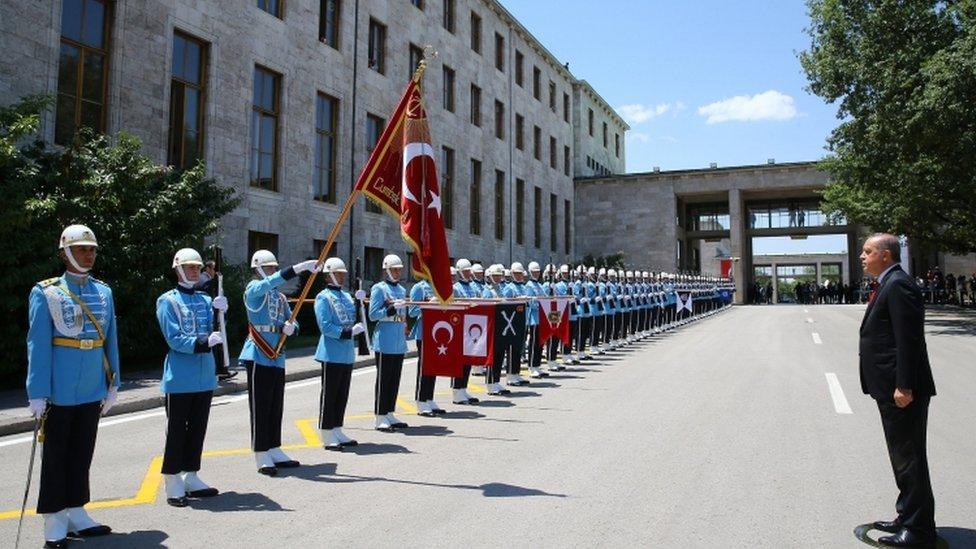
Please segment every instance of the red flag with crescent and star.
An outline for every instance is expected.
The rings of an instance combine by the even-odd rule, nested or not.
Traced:
[[[423,374],[431,376],[461,377],[464,364],[484,364],[492,357],[493,323],[494,313],[491,305],[474,307],[464,310],[449,308],[423,307],[422,312],[422,348],[421,363]]]
[[[451,302],[453,294],[453,282],[450,272],[450,257],[442,214],[441,193],[438,181],[435,158],[420,86],[416,81],[411,80],[381,136],[357,182],[356,188],[372,199],[390,214],[399,219],[402,238],[410,245],[412,253],[411,267],[415,276],[429,280],[434,293],[441,302]]]

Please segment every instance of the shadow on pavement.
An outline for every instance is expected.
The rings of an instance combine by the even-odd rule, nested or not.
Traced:
[[[480,485],[448,484],[373,476],[347,475],[335,472],[332,465],[333,472],[328,472],[329,466],[325,468],[315,480],[346,482],[382,482],[430,487],[480,491],[484,497],[528,497],[535,496],[564,498],[569,496],[562,494],[549,493],[542,490],[501,483],[489,483]],[[326,475],[332,478],[320,478]]]
[[[540,396],[542,394],[535,391],[525,391],[513,390],[512,393],[507,397],[512,398],[535,397]]]
[[[279,504],[262,493],[249,493],[223,492],[216,496],[209,498],[193,499],[189,500],[189,507],[194,509],[215,512],[254,511],[287,511]],[[137,543],[127,544],[123,546],[142,546]]]
[[[953,527],[937,527],[937,531],[941,539],[939,544],[944,547],[943,542],[947,542],[949,547],[955,548],[970,547],[976,547],[976,530],[967,528]]]
[[[503,408],[512,407],[516,405],[509,401],[505,400],[482,400],[475,406],[486,408]]]
[[[420,425],[402,429],[398,429],[396,433],[408,436],[445,436],[453,434],[454,432],[446,427],[434,425]]]
[[[529,387],[536,388],[556,388],[561,387],[561,384],[556,383],[549,381],[533,381]]]
[[[445,414],[440,417],[443,419],[478,419],[488,417],[483,414],[477,412],[464,410],[466,411],[449,411]]]
[[[394,454],[408,454],[413,452],[403,446],[395,444],[381,443],[359,442],[358,446],[348,447],[343,450],[343,453],[349,453],[359,455]],[[390,433],[391,435],[396,433]]]
[[[169,537],[167,533],[157,530],[142,530],[130,532],[114,532],[110,535],[97,537],[85,538],[71,538],[71,545],[76,545],[83,542],[86,547],[127,547],[152,548],[159,548],[168,547],[163,542]]]

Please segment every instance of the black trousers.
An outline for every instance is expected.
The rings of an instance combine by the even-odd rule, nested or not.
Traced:
[[[575,341],[576,352],[581,354],[585,352],[590,332],[590,317],[579,317],[575,324],[575,330],[573,334]]]
[[[325,363],[320,362],[322,370],[321,377],[319,428],[328,430],[343,426],[343,422],[350,389],[353,364],[329,362]]]
[[[433,399],[436,379],[436,376],[427,376],[422,374],[423,359],[422,340],[418,339],[416,342],[418,353],[418,359],[416,379],[415,400],[419,402],[425,402]],[[470,367],[467,367],[468,374],[470,374]]]
[[[511,352],[512,346],[499,346],[493,350],[493,355],[491,365],[486,365],[485,384],[497,383],[500,381],[502,368],[503,368],[510,352]]]
[[[542,342],[539,341],[539,326],[536,325],[526,327],[529,333],[529,361],[528,366],[533,367],[540,367],[544,350]],[[511,365],[509,370],[511,373]]]
[[[614,334],[616,339],[621,339],[624,332],[624,313],[619,311],[615,314],[614,329]]]
[[[393,354],[376,352],[377,373],[374,388],[374,415],[384,415],[392,413],[395,409],[397,395],[401,377],[404,354]]]
[[[548,361],[554,361],[558,358],[561,345],[561,340],[557,337],[550,337],[545,343],[544,345],[546,349],[546,357]]]
[[[284,368],[257,365],[252,361],[244,361],[247,377],[252,449],[257,452],[267,451],[272,448],[281,447],[281,432],[285,378],[285,372]]]
[[[563,344],[563,354],[571,354],[575,346],[576,351],[579,351],[579,343],[578,336],[580,328],[580,323],[579,319],[571,319],[569,328],[570,338],[570,344]]]
[[[460,377],[452,378],[451,385],[452,389],[465,389],[468,385],[472,367],[471,365],[465,365],[462,369],[462,376]],[[418,343],[419,346],[419,340]]]
[[[935,505],[927,460],[926,441],[928,408],[930,399],[926,397],[915,400],[905,408],[899,408],[893,403],[878,403],[888,451],[899,495],[896,502],[896,509],[900,523],[924,537],[934,537],[936,533],[934,515]]]
[[[44,427],[45,440],[41,447],[41,472],[37,514],[57,513],[67,508],[82,507],[90,501],[89,472],[95,447],[101,403],[97,401],[81,405],[67,406],[50,405]]]
[[[601,344],[602,338],[602,332],[605,325],[605,319],[604,315],[597,315],[592,317],[591,316],[592,333],[591,346],[595,347]]]
[[[181,472],[199,472],[213,391],[203,391],[188,393],[171,393],[166,396],[167,431],[162,468],[162,474],[177,474]]]
[[[521,371],[521,358],[523,351],[523,343],[515,343],[510,346],[507,352],[507,373],[511,375],[518,375]],[[500,368],[497,371],[500,376]],[[534,353],[538,355],[540,353]]]

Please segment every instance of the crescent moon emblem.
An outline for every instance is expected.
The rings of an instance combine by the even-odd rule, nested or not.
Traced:
[[[450,323],[442,320],[435,323],[432,328],[431,337],[435,342],[439,342],[437,339],[437,335],[439,330],[445,330],[449,333],[449,337],[446,342],[448,343],[453,340],[454,334],[454,330]]]

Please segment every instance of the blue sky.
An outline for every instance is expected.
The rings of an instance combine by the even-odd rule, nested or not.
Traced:
[[[627,172],[649,171],[656,165],[663,169],[704,168],[714,161],[723,166],[765,163],[771,157],[779,162],[813,160],[823,157],[825,140],[836,123],[835,108],[805,91],[806,81],[796,55],[810,45],[804,29],[808,23],[804,2],[797,0],[701,0],[693,2],[603,0],[599,2],[576,0],[500,0],[550,51],[569,66],[574,75],[587,80],[631,125],[627,143]]]

